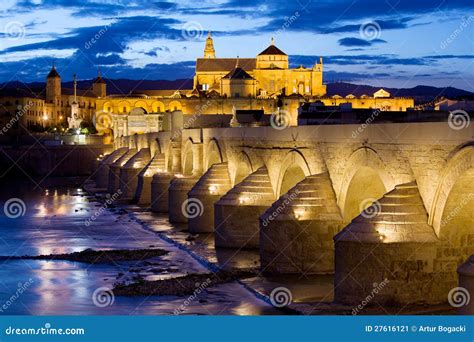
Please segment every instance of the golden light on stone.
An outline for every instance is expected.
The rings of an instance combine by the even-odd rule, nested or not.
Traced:
[[[208,187],[210,194],[215,194],[217,190],[217,186],[216,185],[212,185]]]
[[[239,203],[242,204],[243,204],[249,201],[250,199],[248,197],[242,196],[239,198]]]
[[[185,176],[183,174],[179,173],[174,175],[176,176],[174,177],[178,178],[182,178]]]

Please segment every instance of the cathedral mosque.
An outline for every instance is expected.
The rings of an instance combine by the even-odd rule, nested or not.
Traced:
[[[137,133],[155,132],[161,130],[163,114],[167,112],[180,111],[185,115],[208,115],[231,114],[237,110],[257,110],[267,114],[283,111],[288,114],[291,125],[297,125],[298,108],[305,102],[320,101],[329,106],[349,104],[354,108],[358,108],[403,111],[414,107],[414,100],[410,98],[395,98],[382,89],[370,96],[366,95],[359,97],[351,95],[343,97],[337,95],[330,97],[326,96],[326,87],[323,83],[323,58],[310,67],[289,68],[289,56],[276,46],[274,41],[254,58],[221,58],[217,57],[210,31],[207,36],[203,56],[197,59],[192,89],[152,90],[142,90],[133,92],[127,95],[107,95],[107,85],[100,73],[89,90],[61,88],[61,78],[54,65],[46,78],[46,90],[44,98],[28,96],[10,98],[3,96],[0,101],[7,109],[24,108],[24,114],[22,118],[25,127],[34,124],[45,126],[63,124],[67,127],[68,120],[73,114],[85,122],[93,123],[99,132],[112,134],[116,137]]]

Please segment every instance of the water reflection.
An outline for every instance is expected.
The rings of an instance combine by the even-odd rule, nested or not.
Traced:
[[[2,184],[0,203],[1,207],[11,197],[21,198],[25,202],[27,209],[25,215],[17,219],[10,219],[2,214],[0,218],[0,255],[7,256],[60,254],[83,250],[89,248],[97,249],[144,248],[151,246],[168,250],[169,254],[157,260],[159,267],[140,267],[141,275],[146,278],[172,277],[189,273],[209,272],[208,270],[185,252],[159,238],[156,233],[145,229],[125,214],[104,211],[88,226],[83,223],[102,206],[90,198],[80,189],[74,188],[49,187],[45,189],[35,188],[24,183],[14,184]],[[0,306],[7,302],[17,288],[19,282],[24,282],[31,278],[33,282],[30,288],[0,314],[69,315],[104,315],[117,314],[170,315],[187,299],[179,297],[118,297],[112,306],[101,308],[94,305],[92,298],[94,291],[100,287],[112,287],[115,282],[125,280],[129,281],[137,274],[130,270],[137,267],[136,263],[119,263],[115,265],[91,265],[82,263],[62,261],[14,260],[2,259],[0,263],[0,277],[3,285],[0,289]],[[187,306],[182,314],[257,314],[265,312],[274,312],[271,307],[256,298],[237,283],[230,283],[211,287],[202,293],[202,297]],[[167,231],[172,227],[165,221],[157,221],[157,230]],[[227,258],[223,252],[218,258]]]

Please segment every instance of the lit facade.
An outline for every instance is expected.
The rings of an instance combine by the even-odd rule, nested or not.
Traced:
[[[108,95],[106,82],[99,74],[89,89],[77,89],[78,114],[84,122],[95,125],[98,131],[104,133],[112,133],[116,137],[132,131],[136,133],[146,133],[160,127],[160,123],[153,123],[147,118],[141,127],[137,122],[136,113],[157,114],[179,110],[184,114],[195,115],[230,114],[237,109],[244,110],[263,110],[266,115],[274,113],[279,109],[284,111],[289,115],[290,125],[297,125],[297,115],[299,106],[305,102],[320,101],[327,105],[349,104],[354,108],[374,109],[404,111],[414,107],[414,100],[410,98],[395,98],[382,89],[371,96],[356,97],[352,95],[342,97],[337,95],[330,97],[326,96],[326,87],[323,83],[323,63],[322,58],[311,67],[289,68],[289,56],[278,48],[272,39],[271,44],[254,58],[217,58],[213,40],[209,32],[205,45],[203,57],[196,60],[196,67],[193,89],[183,90],[145,90],[136,92],[126,96]],[[0,99],[3,113],[12,116],[18,112],[18,105],[24,108],[27,103],[33,103],[22,111],[21,122],[26,128],[32,125],[67,127],[67,119],[71,114],[71,105],[73,101],[73,89],[62,88],[60,74],[53,65],[46,79],[45,92],[34,96],[4,97]],[[133,129],[129,129],[129,122],[135,122]],[[128,119],[133,114],[134,118]]]

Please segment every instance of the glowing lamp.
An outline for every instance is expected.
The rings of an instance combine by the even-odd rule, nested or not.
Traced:
[[[212,185],[208,187],[210,194],[215,194],[216,190],[217,192],[217,187],[214,185]]]
[[[244,203],[248,202],[249,198],[247,197],[241,197],[240,196],[239,201],[240,204],[244,204]]]
[[[305,211],[302,209],[297,209],[293,211],[295,219],[300,220],[303,218]]]

